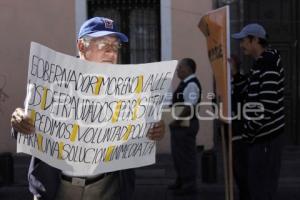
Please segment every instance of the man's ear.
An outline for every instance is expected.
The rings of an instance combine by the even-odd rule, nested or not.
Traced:
[[[78,39],[77,44],[78,51],[84,54],[86,50],[86,48],[84,44],[80,39],[79,41]]]

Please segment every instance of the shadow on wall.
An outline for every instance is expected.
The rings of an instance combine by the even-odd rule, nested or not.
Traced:
[[[2,103],[4,103],[9,97],[4,91],[4,89],[6,85],[6,77],[5,75],[1,75],[0,73],[0,112],[2,112]]]

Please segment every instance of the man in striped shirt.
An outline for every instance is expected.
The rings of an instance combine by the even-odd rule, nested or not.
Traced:
[[[232,38],[240,40],[240,46],[244,54],[252,57],[254,61],[249,73],[245,79],[240,79],[238,74],[233,74],[233,94],[242,100],[242,116],[239,121],[238,126],[234,126],[234,130],[237,134],[234,138],[234,168],[236,181],[239,189],[241,200],[270,200],[274,199],[277,188],[281,162],[281,157],[282,141],[281,136],[285,125],[284,118],[284,73],[280,55],[277,50],[269,48],[266,38],[266,31],[260,24],[249,24],[243,28],[240,32],[232,35]]]

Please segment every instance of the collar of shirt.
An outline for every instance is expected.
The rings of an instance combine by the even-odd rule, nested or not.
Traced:
[[[185,82],[185,83],[191,79],[197,76],[194,74],[192,74],[190,75],[182,81]]]

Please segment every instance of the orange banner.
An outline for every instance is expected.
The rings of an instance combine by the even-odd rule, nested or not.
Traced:
[[[212,67],[216,84],[217,102],[219,106],[219,116],[221,120],[225,122],[230,123],[231,110],[231,95],[230,70],[228,60],[227,60],[230,55],[230,48],[229,15],[229,8],[230,7],[226,6],[212,11],[202,17],[198,25],[200,29],[206,37],[207,41],[208,56]]]

